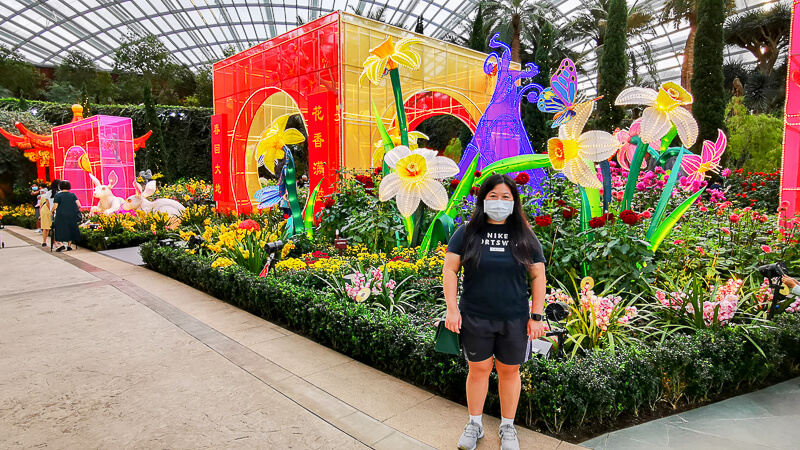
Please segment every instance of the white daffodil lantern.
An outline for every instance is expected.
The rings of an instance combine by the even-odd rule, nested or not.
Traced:
[[[687,148],[691,147],[696,141],[698,137],[698,126],[693,116],[684,106],[692,104],[694,98],[684,89],[675,83],[669,82],[662,85],[658,91],[649,88],[631,87],[624,89],[615,100],[615,105],[643,105],[647,106],[643,112],[640,137],[643,142],[648,144],[660,141],[670,130],[674,124],[682,143]]]
[[[387,201],[395,197],[401,216],[410,217],[416,210],[421,200],[433,210],[442,210],[446,208],[448,200],[447,194],[445,189],[438,180],[457,175],[458,167],[455,162],[448,158],[438,156],[436,151],[422,148],[411,151],[407,146],[398,146],[391,150],[385,157],[385,161],[389,167],[396,171],[385,176],[380,184],[379,197],[381,201]]]

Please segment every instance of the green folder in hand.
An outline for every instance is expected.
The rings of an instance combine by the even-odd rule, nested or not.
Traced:
[[[438,352],[457,355],[461,353],[460,335],[451,331],[445,327],[445,320],[441,319],[438,324],[435,339],[435,350]]]

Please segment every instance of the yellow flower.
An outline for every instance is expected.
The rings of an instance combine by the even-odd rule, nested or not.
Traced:
[[[275,119],[269,127],[262,133],[256,146],[256,151],[255,155],[258,165],[262,165],[273,174],[275,171],[274,160],[284,158],[284,153],[283,149],[284,145],[298,144],[304,142],[305,138],[301,132],[295,129],[286,129],[287,122],[291,114],[286,114]]]
[[[441,179],[456,175],[459,171],[456,163],[451,159],[437,156],[437,152],[427,149],[417,149],[412,152],[408,147],[398,146],[388,153],[385,158],[387,165],[396,171],[385,176],[380,185],[379,192],[380,200],[385,202],[396,196],[398,209],[403,217],[410,217],[418,207],[420,200],[424,201],[431,209],[442,210],[446,207],[448,199],[446,191],[437,179]]]
[[[377,167],[381,166],[386,153],[382,139],[375,142],[375,150],[373,154],[373,166]],[[424,139],[429,140],[429,137],[423,133],[416,131],[408,132],[409,148],[411,150],[418,148],[418,139]],[[395,127],[387,131],[393,143],[393,147],[401,146],[401,139],[399,129]]]
[[[600,188],[603,184],[598,180],[595,167],[591,162],[597,162],[605,160],[615,153],[622,144],[612,134],[601,131],[590,131],[580,134],[591,113],[595,102],[585,102],[580,104],[575,108],[576,114],[574,118],[565,124],[560,126],[557,138],[548,139],[548,155],[553,169],[564,173],[572,182],[588,188]]]
[[[408,38],[402,39],[395,45],[391,36],[378,46],[370,50],[370,55],[363,64],[364,69],[359,79],[359,85],[363,84],[363,80],[366,76],[373,84],[379,84],[386,71],[395,69],[400,65],[407,67],[413,70],[418,69],[421,63],[421,57],[418,53],[411,49],[411,44],[422,43],[424,40],[417,38]]]
[[[283,260],[279,262],[275,265],[275,269],[281,271],[292,271],[303,270],[307,268],[307,265],[302,260],[295,258],[288,258],[290,259]]]
[[[230,266],[236,263],[229,259],[224,257],[221,257],[217,259],[212,263],[212,268],[222,268]]]
[[[660,141],[670,130],[674,124],[684,147],[689,148],[694,144],[698,136],[698,126],[692,114],[681,106],[690,105],[693,101],[692,95],[679,85],[671,81],[662,85],[658,92],[650,88],[632,87],[624,89],[618,96],[615,102],[616,105],[647,105],[642,116],[640,139],[645,143]]]

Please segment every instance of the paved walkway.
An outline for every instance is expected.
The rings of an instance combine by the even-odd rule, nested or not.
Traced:
[[[723,449],[727,450],[800,449],[800,377],[759,391],[749,393],[696,409],[607,434],[580,444],[584,447],[600,450],[666,449],[709,450]]]
[[[42,237],[22,228],[8,227],[0,232],[6,245],[0,255],[0,448],[297,448],[308,449],[368,448],[385,449],[454,448],[466,419],[466,408],[392,377],[160,274],[84,249],[53,255],[37,245]],[[578,448],[550,437],[520,428],[521,448],[549,450]],[[485,418],[487,433],[477,449],[498,449],[498,419]]]

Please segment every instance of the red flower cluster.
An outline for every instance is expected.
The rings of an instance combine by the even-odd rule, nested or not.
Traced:
[[[475,171],[474,174],[475,178],[479,178],[482,174],[481,171],[477,170],[479,171]]]
[[[573,218],[577,216],[578,212],[577,208],[571,207],[567,207],[562,210],[562,214],[563,218],[568,220]]]
[[[530,179],[529,175],[528,174],[524,172],[520,172],[514,179],[515,183],[519,185],[523,185],[528,183]]]
[[[288,220],[290,216],[288,215],[290,214],[284,214],[283,217],[284,220]]]
[[[597,217],[590,219],[589,224],[591,228],[595,229],[603,227],[606,223],[606,220],[603,215],[599,217]]]
[[[470,194],[474,196],[477,196],[479,192],[479,187],[475,186],[471,188],[470,189]]]
[[[548,215],[541,215],[543,216],[538,216],[534,219],[537,226],[541,227],[545,227],[551,225],[552,221],[551,217]]]
[[[374,169],[374,175],[378,176],[382,174],[382,168],[380,167]]]
[[[255,221],[251,219],[248,219],[243,221],[239,224],[238,228],[244,230],[249,230],[256,231],[260,230],[260,225]]]
[[[635,212],[629,209],[621,211],[619,217],[622,222],[628,225],[632,226],[638,223],[639,217]]]
[[[456,189],[460,182],[460,180],[454,179],[450,181],[450,189]]]
[[[329,254],[321,251],[316,251],[312,253],[312,257],[319,259],[327,259],[330,257]]]
[[[371,176],[367,175],[356,175],[354,178],[365,187],[365,190],[370,190],[374,188],[375,187],[373,178]]]
[[[329,208],[333,207],[335,202],[333,198],[331,197],[327,197],[324,202],[322,207]]]
[[[557,201],[556,199],[556,203],[559,207],[563,207],[566,206],[566,202],[564,200],[560,199],[559,199]]]
[[[614,214],[609,212],[602,215],[602,217],[607,223],[612,224],[615,222],[615,218]]]

